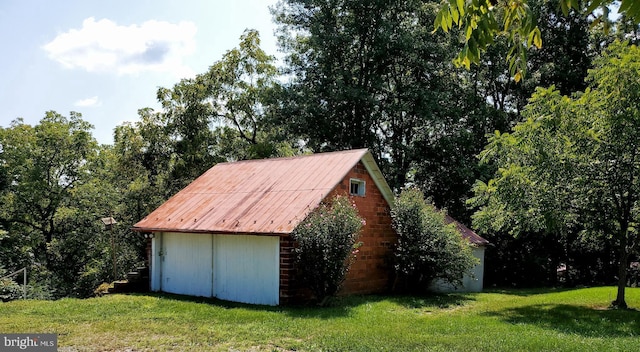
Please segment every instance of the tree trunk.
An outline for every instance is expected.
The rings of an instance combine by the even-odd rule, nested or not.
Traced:
[[[627,281],[627,274],[628,260],[629,254],[627,248],[627,231],[625,231],[621,237],[620,242],[619,255],[618,278],[617,295],[615,300],[611,303],[613,307],[617,308],[626,309],[627,307],[625,296],[625,292]]]

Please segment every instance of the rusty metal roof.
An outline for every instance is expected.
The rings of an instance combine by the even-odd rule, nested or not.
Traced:
[[[445,220],[447,224],[454,223],[456,226],[462,237],[472,244],[478,246],[484,246],[489,244],[489,241],[480,236],[463,224],[457,221],[450,216],[445,214]]]
[[[331,192],[358,162],[361,160],[380,188],[388,202],[392,202],[393,196],[381,173],[367,149],[359,149],[339,152],[323,153],[295,157],[242,161],[217,164],[167,201],[141,221],[135,224],[133,230],[140,231],[191,232],[248,233],[273,234],[288,234]]]

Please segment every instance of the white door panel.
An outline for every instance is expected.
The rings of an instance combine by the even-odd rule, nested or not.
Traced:
[[[275,305],[279,304],[279,238],[275,236],[226,235],[214,235],[214,296],[221,299],[245,303]]]
[[[212,263],[213,259],[212,246],[212,234],[163,233],[161,264],[162,268],[161,281],[161,290],[166,292],[196,296],[210,297],[212,293]]]

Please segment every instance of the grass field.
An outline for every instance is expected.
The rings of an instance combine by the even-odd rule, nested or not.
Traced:
[[[225,302],[168,295],[112,295],[84,300],[66,299],[55,301],[17,301],[0,304],[0,333],[57,333],[60,351],[284,351],[292,350],[307,351],[619,351],[636,351],[640,349],[640,310],[608,310],[607,305],[614,298],[615,287],[602,287],[570,290],[515,290],[470,294],[435,295],[427,297],[371,296],[340,298],[333,307],[272,307],[241,305]],[[629,307],[640,308],[640,288],[630,288],[626,296]]]

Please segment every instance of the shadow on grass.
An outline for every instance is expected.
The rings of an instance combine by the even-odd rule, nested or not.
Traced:
[[[475,300],[472,294],[453,293],[447,294],[432,294],[420,296],[390,295],[364,295],[342,296],[332,299],[328,306],[319,306],[312,303],[307,304],[278,306],[256,305],[226,301],[213,298],[197,297],[165,293],[133,293],[130,295],[154,297],[179,301],[207,304],[226,309],[242,309],[251,311],[270,312],[280,312],[292,317],[303,318],[328,319],[349,316],[355,308],[365,305],[379,303],[385,301],[397,304],[408,309],[448,309],[464,305]]]
[[[185,302],[198,303],[205,304],[225,309],[241,309],[256,312],[275,312],[284,313],[293,317],[329,319],[339,317],[345,317],[350,315],[351,309],[366,302],[358,303],[350,297],[337,297],[330,306],[320,307],[312,304],[306,305],[276,306],[248,304],[221,300],[216,298],[198,297],[166,293],[132,293],[129,295],[143,296]]]
[[[552,330],[567,334],[576,334],[586,337],[627,337],[640,336],[640,311],[634,310],[596,309],[587,307],[563,304],[541,304],[507,309],[494,312],[487,312],[487,316],[495,316],[508,323],[517,324],[534,325],[541,328]]]
[[[505,295],[509,295],[522,297],[526,297],[543,294],[556,293],[564,292],[569,291],[576,290],[576,288],[554,287],[532,288],[510,288],[489,288],[482,291],[485,293],[496,293]]]
[[[291,316],[306,318],[327,318],[345,316],[350,315],[353,310],[361,306],[386,302],[399,305],[407,309],[446,309],[463,305],[468,302],[475,300],[472,296],[463,294],[432,294],[421,296],[395,295],[357,295],[337,297],[333,300],[329,306],[319,307],[315,305],[293,306],[282,306],[280,310]]]
[[[476,300],[473,294],[459,293],[445,293],[439,294],[433,293],[431,294],[412,296],[405,295],[397,296],[391,296],[385,297],[386,299],[402,306],[408,309],[426,309],[430,308],[435,309],[449,309],[462,306],[474,301]]]

